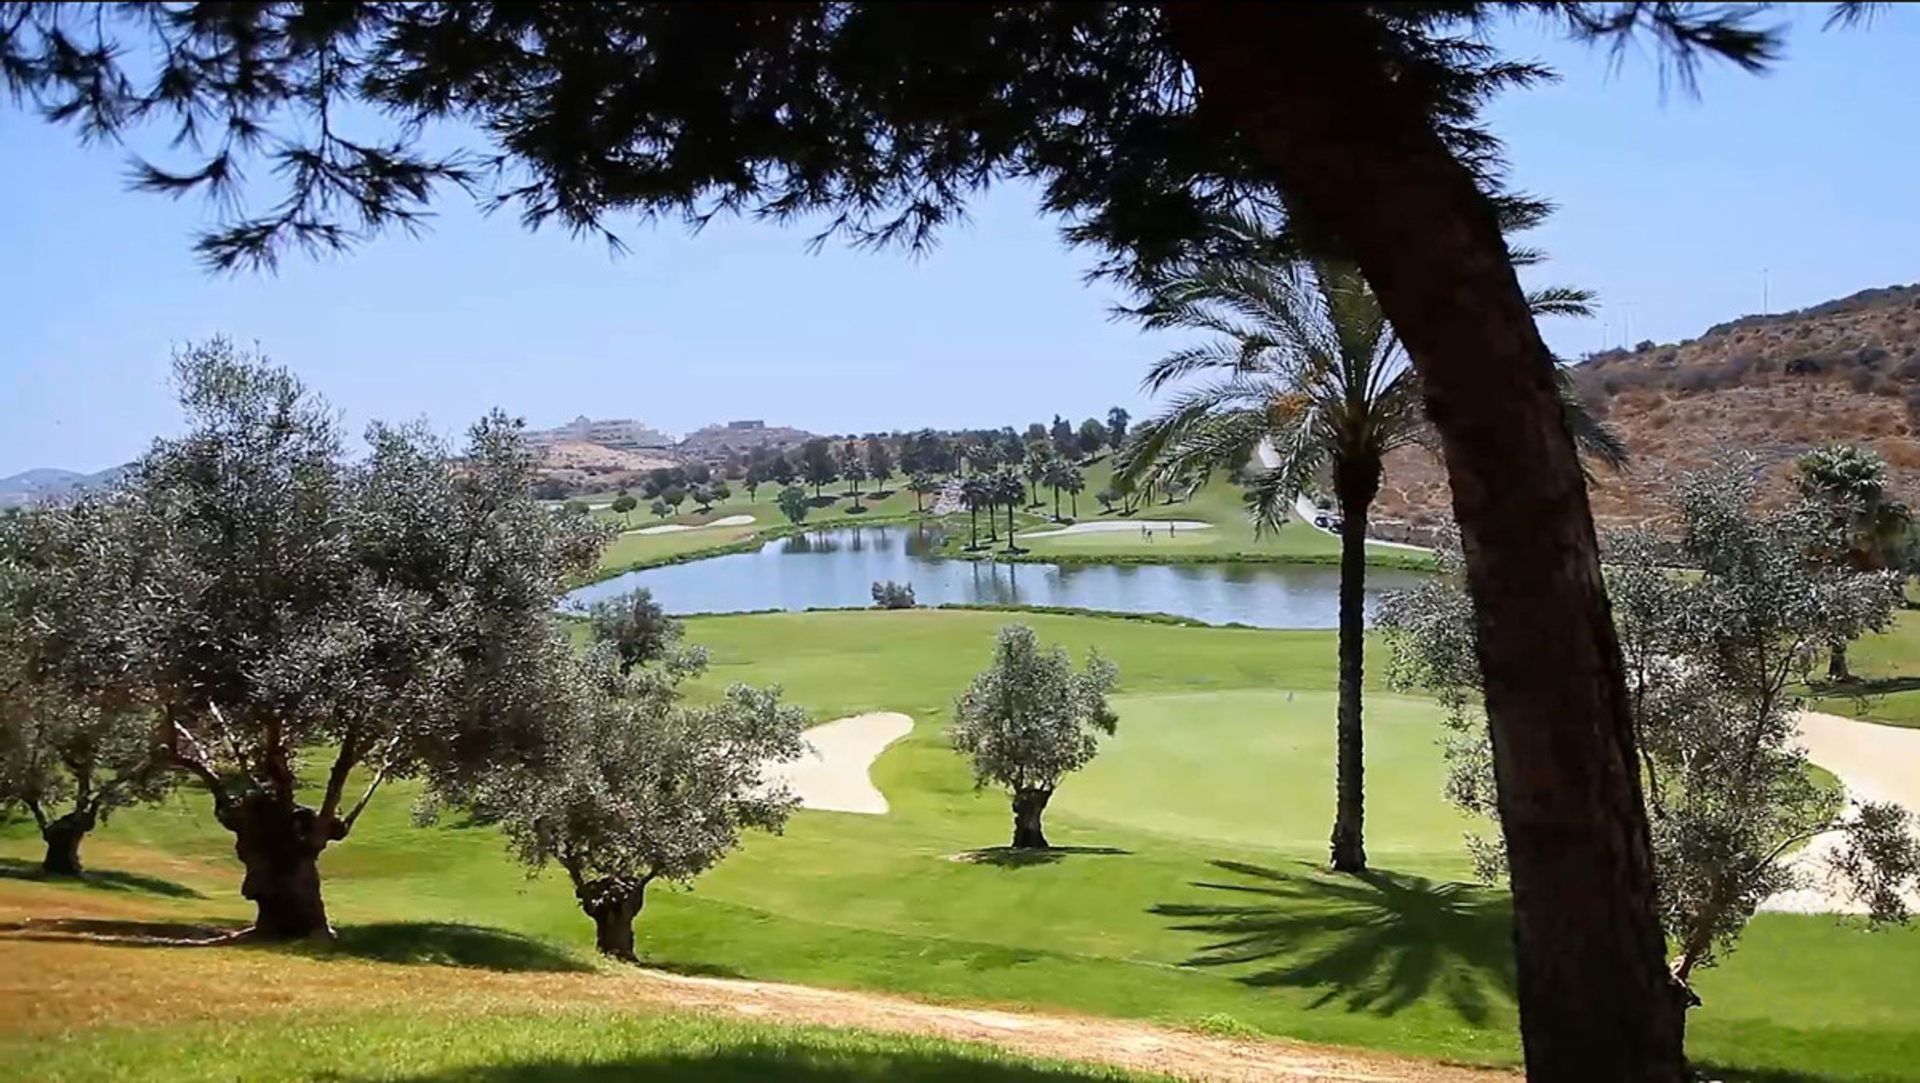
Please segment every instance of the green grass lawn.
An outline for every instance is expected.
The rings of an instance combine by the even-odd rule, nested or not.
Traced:
[[[1466,884],[1461,819],[1440,800],[1437,709],[1376,687],[1384,658],[1370,657],[1368,846],[1378,872],[1359,880],[1320,873],[1332,811],[1332,634],[1185,627],[1085,616],[917,610],[714,617],[689,620],[690,637],[714,656],[702,696],[734,680],[778,683],[820,720],[882,707],[913,715],[915,731],[880,757],[873,775],[893,806],[887,817],[800,812],[782,837],[761,837],[689,891],[656,890],[640,923],[642,954],[662,965],[706,972],[1218,1026],[1458,1060],[1512,1063],[1518,1056],[1506,894]],[[1697,983],[1706,1003],[1691,1019],[1691,1053],[1727,1078],[1887,1079],[1908,1077],[1920,1057],[1920,930],[1872,931],[1833,917],[1762,915],[1737,953]],[[346,932],[335,952],[384,959],[554,968],[587,956],[591,931],[561,877],[523,877],[491,831],[457,822],[410,826],[411,789],[400,785],[377,801],[351,837],[322,858],[331,911]],[[1064,783],[1048,816],[1049,835],[1069,851],[1031,862],[968,852],[1004,844],[1011,825],[1004,796],[978,791],[941,736],[954,696],[987,658],[995,628],[1016,618],[1079,655],[1095,644],[1121,667],[1120,732],[1094,766]],[[157,915],[244,918],[229,838],[214,827],[204,796],[187,791],[161,809],[122,812],[88,844],[92,866],[137,878],[71,890],[134,898]],[[129,1063],[191,1038],[105,1036],[77,1041],[66,1064],[79,1071],[91,1046]],[[0,838],[0,853],[23,863],[37,855],[30,834],[18,824]],[[225,1079],[273,1051],[235,1047]],[[457,1035],[437,1057],[465,1057]]]
[[[1897,614],[1893,627],[1885,633],[1866,636],[1852,645],[1849,651],[1850,668],[1859,679],[1855,684],[1836,686],[1817,681],[1808,691],[1814,709],[1905,727],[1920,727],[1920,611],[1908,609]]]

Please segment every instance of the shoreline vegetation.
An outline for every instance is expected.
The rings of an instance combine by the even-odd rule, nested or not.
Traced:
[[[1112,487],[1111,459],[1104,456],[1079,465],[1085,480],[1075,513],[1054,518],[1046,485],[1036,487],[1041,502],[1019,509],[1013,523],[1019,549],[1007,551],[1005,514],[1001,512],[991,544],[969,552],[969,515],[964,511],[933,512],[937,497],[916,497],[902,480],[862,494],[859,512],[850,509],[851,494],[834,485],[811,497],[811,511],[800,524],[786,521],[771,496],[772,484],[763,485],[757,499],[739,492],[698,512],[661,517],[638,511],[620,516],[604,505],[616,494],[604,493],[575,498],[583,503],[602,504],[588,513],[621,529],[594,571],[571,585],[575,589],[638,571],[749,551],[801,532],[862,526],[937,525],[947,536],[934,555],[944,559],[1070,565],[1247,564],[1337,566],[1339,539],[1296,519],[1276,532],[1257,535],[1247,514],[1241,486],[1220,475],[1178,500],[1161,499],[1128,512],[1101,509],[1090,495]],[[1023,536],[1076,523],[1114,522],[1153,525],[1170,520],[1207,522],[1207,529],[1139,541],[1130,530]],[[1422,571],[1432,566],[1425,553],[1369,546],[1369,566]],[[703,528],[646,535],[636,531],[661,524]],[[750,524],[714,525],[730,516],[752,516]],[[983,542],[990,534],[984,512],[978,522]]]

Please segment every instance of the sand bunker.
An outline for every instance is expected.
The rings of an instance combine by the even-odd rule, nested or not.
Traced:
[[[1193,530],[1212,529],[1212,524],[1199,521],[1177,520],[1138,520],[1116,521],[1104,521],[1077,523],[1068,526],[1021,534],[1020,538],[1038,538],[1078,534],[1133,532],[1139,534],[1144,529],[1163,536],[1171,530]]]
[[[872,783],[869,772],[872,763],[887,746],[911,732],[912,718],[898,712],[875,712],[844,718],[805,730],[803,737],[811,749],[796,761],[774,765],[768,771],[769,780],[787,783],[806,809],[880,815],[890,811],[885,797]]]
[[[1920,811],[1920,731],[1876,724],[1818,712],[1801,712],[1798,716],[1800,744],[1813,762],[1835,774],[1846,788],[1848,801],[1890,801]],[[1865,913],[1866,907],[1852,898],[1841,885],[1828,883],[1828,858],[1840,844],[1840,835],[1834,832],[1815,839],[1795,856],[1795,863],[1809,873],[1814,883],[1811,887],[1774,896],[1761,905],[1763,910],[1815,913]],[[1920,898],[1909,898],[1909,905],[1920,905]]]
[[[638,535],[659,535],[712,528],[751,525],[756,519],[752,515],[740,514],[720,518],[709,523],[696,525],[668,524],[627,531],[623,533]]]

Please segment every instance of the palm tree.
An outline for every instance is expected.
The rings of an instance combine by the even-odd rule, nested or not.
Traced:
[[[924,496],[940,491],[942,485],[926,472],[914,472],[907,483],[907,488],[916,495],[916,513],[925,514]]]
[[[1053,517],[1055,521],[1060,520],[1060,495],[1066,483],[1066,478],[1071,471],[1069,464],[1061,458],[1055,458],[1048,461],[1041,480],[1051,488],[1053,496]]]
[[[1816,557],[1854,572],[1875,572],[1898,568],[1914,527],[1913,511],[1888,493],[1889,472],[1886,462],[1872,449],[1835,443],[1804,454],[1796,461],[1801,495],[1824,506],[1833,518],[1838,545]],[[1852,681],[1845,636],[1838,635],[1829,643],[1828,680],[1838,682]]]
[[[1047,445],[1037,442],[1027,445],[1021,466],[1027,480],[1028,502],[1030,506],[1038,505],[1037,486],[1046,473],[1048,465],[1053,459],[1052,451]]]
[[[1205,331],[1213,340],[1173,352],[1152,366],[1143,386],[1156,393],[1194,377],[1206,380],[1179,392],[1163,414],[1141,426],[1116,464],[1116,480],[1127,490],[1173,489],[1258,456],[1260,468],[1248,486],[1247,501],[1258,533],[1277,529],[1287,518],[1299,493],[1317,476],[1329,475],[1341,516],[1337,810],[1331,842],[1331,867],[1345,873],[1365,870],[1362,712],[1365,552],[1369,511],[1380,487],[1384,457],[1398,447],[1423,440],[1428,432],[1416,375],[1374,295],[1356,268],[1335,262],[1266,259],[1253,256],[1176,268],[1150,284],[1144,304],[1130,312],[1148,328]],[[1562,376],[1570,426],[1585,449],[1613,466],[1624,462],[1625,452],[1617,437],[1579,408],[1570,382]],[[1535,295],[1536,311],[1575,315],[1587,312],[1589,297],[1579,290],[1553,289]],[[1227,226],[1257,240],[1272,237],[1259,224],[1236,219]],[[1278,246],[1259,243],[1243,252],[1275,252]]]
[[[1019,551],[1015,541],[1015,530],[1014,519],[1016,511],[1021,502],[1028,494],[1027,487],[1022,484],[1021,476],[1009,470],[996,475],[992,482],[993,490],[998,502],[1005,504],[1008,515],[1007,526],[1008,533],[1006,550],[1010,553]]]
[[[977,513],[984,506],[989,506],[989,486],[987,480],[978,476],[971,476],[964,479],[961,484],[961,494],[970,516],[970,538],[969,551],[977,551],[980,547],[977,528]]]
[[[1077,494],[1085,488],[1085,477],[1080,470],[1068,467],[1064,472],[1060,487],[1068,493],[1070,498],[1072,517],[1077,520]]]

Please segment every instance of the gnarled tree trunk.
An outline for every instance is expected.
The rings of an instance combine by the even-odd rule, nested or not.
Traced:
[[[1015,849],[1049,849],[1049,844],[1044,833],[1042,820],[1045,809],[1051,798],[1052,790],[1040,788],[1015,789],[1012,799],[1014,828],[1011,846]]]
[[[605,956],[628,962],[638,962],[633,924],[643,909],[647,879],[628,877],[603,877],[580,884],[576,889],[576,895],[584,912],[595,922],[596,949]]]
[[[286,940],[333,936],[323,901],[317,859],[327,844],[345,834],[340,825],[322,825],[317,810],[256,792],[236,800],[221,819],[235,835],[235,852],[245,868],[242,895],[257,905],[253,934],[267,939]]]
[[[1354,873],[1366,870],[1364,839],[1364,754],[1362,692],[1364,665],[1366,542],[1369,507],[1377,494],[1382,472],[1378,458],[1363,457],[1355,459],[1341,458],[1335,463],[1335,487],[1342,517],[1338,623],[1337,812],[1331,839],[1331,866],[1334,871]]]
[[[1834,638],[1829,645],[1828,679],[1833,682],[1846,682],[1852,680],[1848,659],[1848,641],[1843,638]]]
[[[83,871],[80,853],[81,844],[85,836],[95,825],[95,814],[90,810],[77,809],[46,823],[42,835],[46,848],[42,866],[43,872],[49,876],[80,877]]]
[[[1551,354],[1535,328],[1492,204],[1434,130],[1433,120],[1384,51],[1385,34],[1366,7],[1324,4],[1168,5],[1163,9],[1176,43],[1195,70],[1204,110],[1241,133],[1315,232],[1335,239],[1362,269],[1420,373],[1429,417],[1441,436],[1473,596],[1502,823],[1510,861],[1522,1036],[1529,1074],[1535,1079],[1667,1081],[1683,1077],[1682,1029],[1656,908],[1651,850],[1617,640],[1601,577],[1584,478],[1555,393]]]

